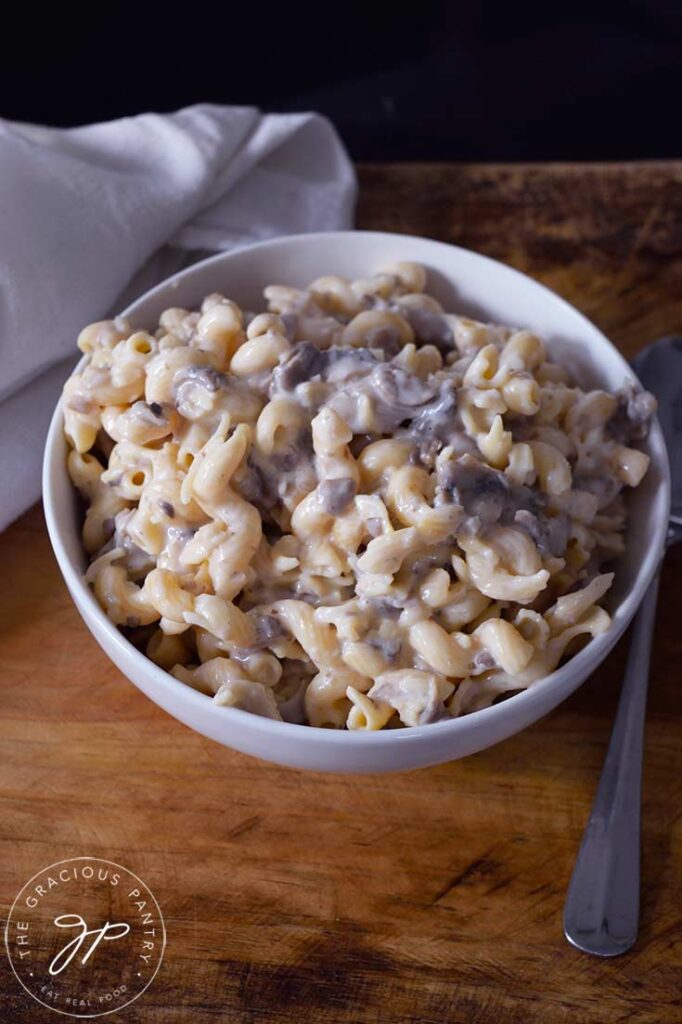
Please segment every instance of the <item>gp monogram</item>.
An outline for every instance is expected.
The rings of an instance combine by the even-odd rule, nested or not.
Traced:
[[[58,1013],[81,1018],[97,1017],[122,1009],[140,996],[153,980],[162,960],[166,940],[164,922],[156,899],[142,880],[121,865],[94,857],[79,857],[50,865],[31,878],[18,894],[10,912],[5,934],[6,947],[12,969],[20,983],[36,1001]]]
[[[55,976],[61,973],[77,955],[86,939],[92,937],[93,940],[88,947],[80,962],[84,965],[92,954],[102,939],[111,940],[123,937],[130,933],[130,925],[124,922],[114,924],[107,922],[99,929],[88,929],[87,924],[79,914],[65,914],[54,919],[55,926],[59,928],[80,928],[79,932],[53,959],[48,969],[51,976]]]

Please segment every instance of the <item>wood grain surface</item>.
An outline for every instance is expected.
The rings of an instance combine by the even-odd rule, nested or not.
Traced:
[[[113,668],[80,622],[52,557],[39,507],[0,536],[0,635],[1,669],[0,887],[4,916],[21,886],[39,869],[63,858],[94,854],[124,865],[146,880],[162,907],[169,936],[165,959],[153,984],[138,1001],[109,1019],[145,1024],[274,1023],[503,1024],[636,1022],[642,1024],[682,1021],[682,702],[680,698],[682,551],[671,551],[664,572],[654,648],[647,736],[643,822],[644,874],[641,938],[631,954],[605,963],[571,949],[562,937],[561,916],[566,887],[606,749],[627,649],[623,643],[584,687],[542,722],[493,749],[447,766],[390,776],[347,777],[300,773],[251,760],[196,735],[154,706]],[[659,335],[682,330],[682,163],[597,166],[362,166],[358,225],[430,236],[487,252],[543,280],[586,312],[629,355]],[[16,1024],[49,1024],[60,1018],[25,995],[1,956],[0,1020]]]

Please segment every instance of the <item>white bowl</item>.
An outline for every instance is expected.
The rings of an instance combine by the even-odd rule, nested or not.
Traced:
[[[652,463],[642,486],[631,496],[627,549],[617,567],[616,580],[610,598],[613,623],[608,633],[591,641],[580,653],[535,686],[494,706],[460,718],[419,727],[373,732],[345,732],[277,722],[219,705],[175,679],[136,650],[105,616],[82,577],[87,563],[81,544],[77,501],[65,467],[67,449],[62,430],[62,412],[56,408],[47,440],[43,472],[43,499],[50,538],[69,591],[89,630],[119,669],[153,701],[193,729],[229,747],[274,762],[305,769],[347,772],[379,772],[414,768],[445,762],[477,752],[514,734],[545,715],[574,691],[601,663],[626,628],[654,574],[663,550],[670,503],[669,471],[663,435],[654,422],[646,447]],[[136,327],[154,330],[161,312],[169,306],[196,308],[206,294],[219,290],[247,308],[262,309],[262,289],[272,282],[303,287],[322,273],[365,278],[395,260],[418,261],[428,269],[428,290],[442,301],[447,310],[535,330],[574,372],[579,382],[614,390],[635,377],[624,359],[596,327],[558,295],[508,266],[463,249],[415,237],[369,232],[342,232],[280,238],[206,260],[186,270],[149,291],[124,312]]]

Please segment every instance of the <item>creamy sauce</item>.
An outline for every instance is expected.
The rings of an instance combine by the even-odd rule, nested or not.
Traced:
[[[325,277],[304,291],[278,286],[266,289],[271,315],[244,314],[218,294],[207,298],[200,312],[167,310],[154,337],[117,321],[84,331],[91,362],[65,388],[66,431],[83,460],[69,467],[89,506],[84,528],[96,593],[110,615],[139,642],[154,634],[159,662],[219,701],[292,722],[354,728],[425,724],[478,707],[553,670],[571,639],[561,620],[592,636],[606,627],[607,614],[596,605],[611,581],[599,569],[618,552],[626,519],[621,489],[644,471],[641,453],[628,447],[644,439],[656,402],[630,386],[615,394],[579,391],[547,360],[541,342],[528,333],[447,315],[421,290],[424,272],[407,264],[400,272],[353,283]],[[171,596],[146,593],[155,569],[170,575]],[[225,454],[242,444],[232,464]]]

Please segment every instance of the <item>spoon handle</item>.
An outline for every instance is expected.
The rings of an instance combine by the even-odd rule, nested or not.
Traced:
[[[641,786],[644,724],[652,637],[655,619],[659,577],[658,572],[649,586],[635,619],[628,660],[609,748],[588,824],[585,830],[569,887],[564,912],[564,932],[569,942],[582,951],[598,956],[608,957],[624,953],[633,945],[637,937],[639,919]]]

